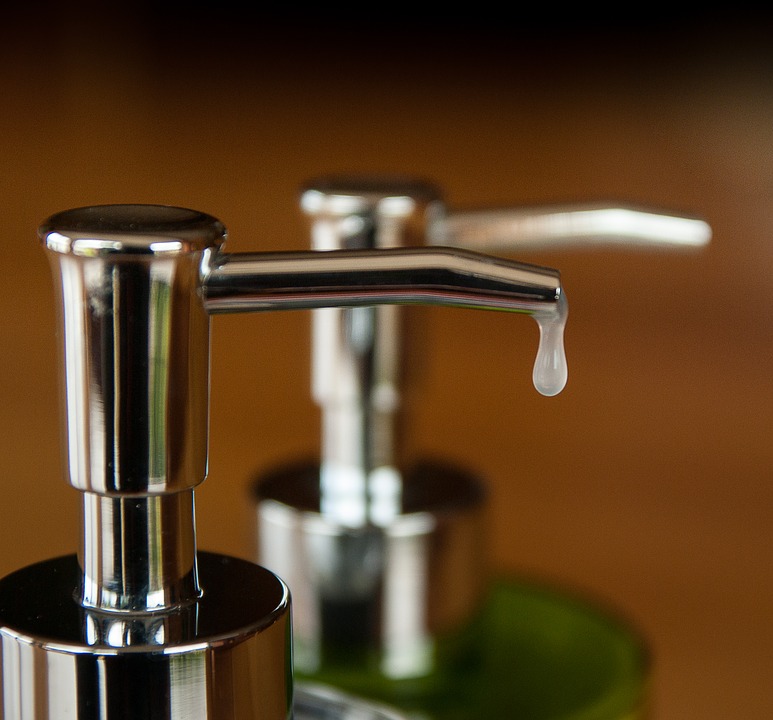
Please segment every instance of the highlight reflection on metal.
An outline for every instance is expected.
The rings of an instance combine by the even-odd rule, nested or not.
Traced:
[[[629,206],[587,203],[560,206],[526,207],[507,209],[460,211],[445,212],[439,209],[428,224],[428,243],[435,245],[455,246],[489,252],[520,251],[569,247],[642,246],[649,248],[701,248],[710,242],[711,227],[700,218]]]
[[[309,252],[220,254],[211,257],[211,263],[205,266],[202,287],[205,308],[212,314],[232,312],[352,306],[360,307],[397,303],[432,304],[494,310],[517,310],[528,314],[556,304],[561,291],[558,271],[504,260],[461,249],[436,248],[432,249],[413,249],[332,251],[324,254]]]
[[[163,495],[119,497],[88,492],[83,494],[83,538],[81,560],[84,573],[82,588],[82,603],[85,607],[111,611],[142,612],[182,606],[198,598],[201,593],[197,574],[193,490]],[[140,540],[147,537],[147,545]]]
[[[364,247],[379,252],[386,248],[401,248],[404,258],[419,257],[428,244],[478,250],[515,252],[550,247],[576,247],[613,244],[670,247],[702,246],[710,237],[710,227],[700,219],[648,209],[600,204],[580,204],[470,211],[447,210],[437,187],[419,180],[399,177],[327,176],[308,183],[301,192],[300,206],[310,220],[312,249],[345,258],[343,251]],[[399,307],[333,308],[315,311],[313,327],[313,394],[322,411],[321,512],[332,520],[355,528],[369,522],[386,526],[399,512],[402,482],[398,469],[399,461],[395,425],[402,392],[399,379],[403,341]],[[479,270],[466,271],[480,277]]]
[[[51,217],[38,231],[48,252],[59,290],[65,419],[67,428],[66,463],[70,483],[84,493],[80,559],[84,574],[81,599],[83,606],[108,611],[155,611],[195,601],[200,595],[196,558],[193,488],[206,478],[208,443],[209,319],[199,297],[200,267],[205,256],[224,241],[225,229],[215,218],[184,209],[140,206],[108,206],[71,210]]]
[[[320,309],[313,312],[312,337],[312,394],[321,411],[321,452],[319,476],[319,510],[329,522],[349,528],[361,528],[369,524],[387,528],[402,511],[403,485],[397,419],[401,407],[404,375],[402,308],[390,305],[377,307]],[[424,249],[427,217],[440,200],[440,192],[429,183],[401,178],[327,177],[311,181],[301,190],[300,207],[309,219],[312,250],[330,253],[356,249],[381,250],[399,248],[410,254]],[[366,562],[354,539],[341,537],[335,547],[348,558],[344,574],[349,578],[361,577],[365,565],[374,571],[384,563]],[[360,598],[385,582],[380,572],[371,572],[372,580],[353,595]],[[325,573],[338,566],[340,558],[328,555]],[[402,613],[402,628],[409,628],[414,612]],[[300,583],[306,584],[288,564],[280,565]],[[324,542],[318,537],[306,546],[317,545]],[[274,529],[280,534],[287,530],[281,524]],[[425,540],[432,532],[427,530],[420,535]],[[399,553],[391,552],[389,558],[397,558]],[[267,554],[264,561],[275,561]]]
[[[39,232],[49,251],[60,286],[66,410],[68,432],[67,459],[70,483],[86,493],[81,559],[85,575],[83,605],[106,610],[154,610],[195,600],[199,594],[196,576],[192,489],[206,476],[209,354],[209,313],[400,302],[424,302],[533,312],[556,305],[561,289],[557,271],[495,259],[465,251],[448,249],[235,254],[224,253],[225,227],[213,217],[186,209],[131,205],[75,209],[52,217]]]
[[[440,662],[452,664],[471,649],[468,642],[458,642],[446,656],[439,649],[438,638],[451,637],[468,623],[479,607],[486,587],[486,565],[481,560],[485,494],[480,479],[455,467],[431,461],[398,465],[402,486],[398,514],[388,524],[351,526],[321,512],[321,467],[317,464],[292,464],[264,473],[254,488],[259,562],[281,575],[291,589],[294,607],[294,660],[296,669],[308,676],[322,669],[365,668],[377,661],[380,672],[392,679],[424,677],[438,669]]]
[[[323,258],[316,252],[227,255],[222,250],[226,230],[216,218],[181,207],[117,205],[75,209],[51,217],[38,230],[54,269],[60,303],[63,409],[66,422],[65,464],[70,483],[83,493],[83,530],[79,554],[31,566],[0,581],[0,620],[3,716],[9,720],[80,718],[195,718],[284,720],[292,714],[290,600],[286,585],[272,573],[252,563],[197,551],[193,489],[206,478],[209,368],[209,313],[418,302],[512,310],[533,314],[555,306],[562,295],[557,271],[446,249],[416,252],[346,251]]]
[[[66,469],[71,484],[83,493],[83,525],[79,554],[32,565],[0,580],[0,636],[2,640],[2,716],[8,720],[107,720],[164,719],[285,720],[292,715],[292,683],[290,598],[286,585],[273,573],[248,561],[197,551],[193,490],[207,474],[209,355],[209,318],[200,296],[201,268],[205,258],[223,243],[226,231],[215,218],[189,210],[156,206],[107,206],[68,211],[52,217],[39,229],[56,277],[61,328],[63,409],[66,422]]]
[[[205,594],[193,604],[172,611],[151,613],[116,613],[84,609],[76,595],[81,573],[76,557],[72,555],[31,565],[0,580],[0,629],[2,669],[0,716],[5,720],[227,720],[289,720],[293,678],[288,644],[291,637],[289,598],[286,586],[272,573],[250,562],[202,552],[198,559]]]

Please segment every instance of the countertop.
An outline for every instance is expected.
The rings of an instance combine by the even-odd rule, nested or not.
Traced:
[[[412,378],[405,419],[414,452],[443,457],[482,472],[491,492],[489,535],[491,571],[531,576],[589,595],[629,616],[646,637],[653,656],[653,715],[660,720],[765,720],[773,716],[773,570],[770,559],[773,536],[773,279],[773,53],[765,24],[706,22],[643,23],[633,27],[479,23],[365,23],[211,15],[194,11],[176,17],[141,5],[125,16],[27,13],[4,27],[0,56],[0,219],[2,283],[0,362],[0,574],[78,547],[78,496],[62,479],[54,284],[35,229],[49,214],[72,207],[113,202],[150,202],[188,206],[217,216],[228,226],[232,251],[307,249],[308,231],[298,208],[298,189],[309,179],[328,173],[400,173],[434,181],[452,208],[503,207],[586,201],[624,202],[698,215],[712,224],[713,241],[699,252],[659,252],[630,248],[530,252],[517,258],[560,269],[570,308],[566,337],[570,382],[558,397],[544,399],[530,384],[538,327],[526,317],[425,307],[406,310],[421,329],[409,354]],[[248,487],[257,473],[288,459],[317,451],[319,415],[309,395],[309,313],[285,312],[213,319],[209,477],[196,494],[200,547],[250,558],[254,525]]]

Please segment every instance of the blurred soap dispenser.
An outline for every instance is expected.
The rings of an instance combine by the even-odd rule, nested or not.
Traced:
[[[478,253],[444,249],[357,250],[326,253],[225,253],[226,228],[215,218],[193,210],[157,205],[109,205],[73,209],[51,216],[38,230],[54,271],[59,307],[65,467],[68,480],[82,495],[80,552],[29,565],[0,580],[0,716],[5,720],[331,720],[400,720],[402,713],[318,683],[295,682],[292,664],[291,590],[278,575],[254,563],[197,549],[194,493],[207,474],[210,352],[210,314],[346,306],[358,308],[397,302],[431,302],[521,310],[558,323],[559,276],[553,271],[489,258]]]
[[[635,628],[584,600],[514,578],[490,578],[486,561],[485,484],[473,473],[449,463],[406,457],[402,434],[408,431],[401,399],[404,376],[422,348],[402,325],[398,306],[316,309],[312,319],[312,388],[322,419],[320,456],[261,470],[250,487],[257,515],[256,558],[288,581],[295,603],[295,666],[298,677],[314,678],[398,705],[418,718],[473,720],[486,717],[522,719],[628,720],[645,715],[649,669],[647,647]],[[615,243],[697,248],[709,241],[709,228],[700,220],[627,207],[578,205],[449,213],[435,186],[408,178],[327,177],[308,184],[301,193],[301,209],[310,219],[312,248],[316,251],[437,245],[500,251]],[[540,343],[532,379],[544,396],[559,393],[567,380],[562,340],[567,298],[563,290],[556,304],[558,316],[533,315],[540,325]]]

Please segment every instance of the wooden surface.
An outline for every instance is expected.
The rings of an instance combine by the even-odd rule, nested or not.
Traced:
[[[660,720],[762,720],[773,717],[773,572],[771,566],[773,510],[773,377],[773,62],[765,26],[718,24],[644,28],[630,32],[509,28],[418,25],[412,32],[343,27],[229,21],[190,13],[183,22],[145,12],[93,22],[58,14],[5,24],[0,55],[0,290],[0,573],[77,548],[78,496],[61,478],[53,283],[35,229],[48,214],[75,206],[114,202],[154,202],[189,206],[218,216],[230,228],[230,250],[306,249],[309,241],[297,207],[297,188],[312,176],[334,172],[403,173],[438,182],[451,208],[612,199],[702,215],[714,228],[712,246],[698,254],[576,250],[518,256],[560,269],[571,307],[566,342],[571,377],[563,394],[546,400],[530,386],[537,326],[526,318],[470,311],[411,309],[409,321],[420,328],[409,358],[414,378],[407,421],[415,448],[481,470],[491,487],[490,561],[495,570],[528,574],[584,592],[618,609],[638,624],[653,650],[653,715]],[[298,312],[213,319],[210,477],[197,494],[200,547],[250,557],[251,547],[250,477],[274,463],[317,449],[319,417],[309,398],[309,316]]]

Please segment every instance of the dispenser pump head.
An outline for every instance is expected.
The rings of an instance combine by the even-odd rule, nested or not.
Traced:
[[[207,470],[207,428],[209,319],[200,297],[201,267],[207,256],[220,248],[227,234],[221,222],[203,213],[165,206],[114,205],[76,209],[53,215],[40,229],[41,237],[59,271],[64,335],[68,470],[71,483],[80,490],[109,495],[160,495],[189,489],[204,480]]]
[[[223,250],[227,230],[216,218],[188,209],[154,205],[110,205],[73,209],[50,217],[38,232],[51,257],[60,288],[66,463],[70,483],[85,494],[81,560],[84,576],[82,604],[105,611],[154,611],[193,601],[200,595],[197,578],[193,490],[207,474],[209,314],[338,306],[361,307],[388,304],[422,303],[518,311],[556,328],[559,348],[566,308],[557,271],[503,260],[460,249],[393,248],[308,252],[226,254]],[[400,199],[386,201],[392,215],[400,216]]]
[[[200,297],[201,265],[221,246],[227,232],[217,219],[188,209],[150,205],[112,205],[74,209],[50,217],[38,232],[48,251],[59,286],[63,373],[66,467],[70,483],[84,494],[80,560],[84,575],[81,602],[85,607],[112,612],[154,612],[193,602],[200,594],[196,554],[193,488],[205,479],[207,467],[210,320]]]

